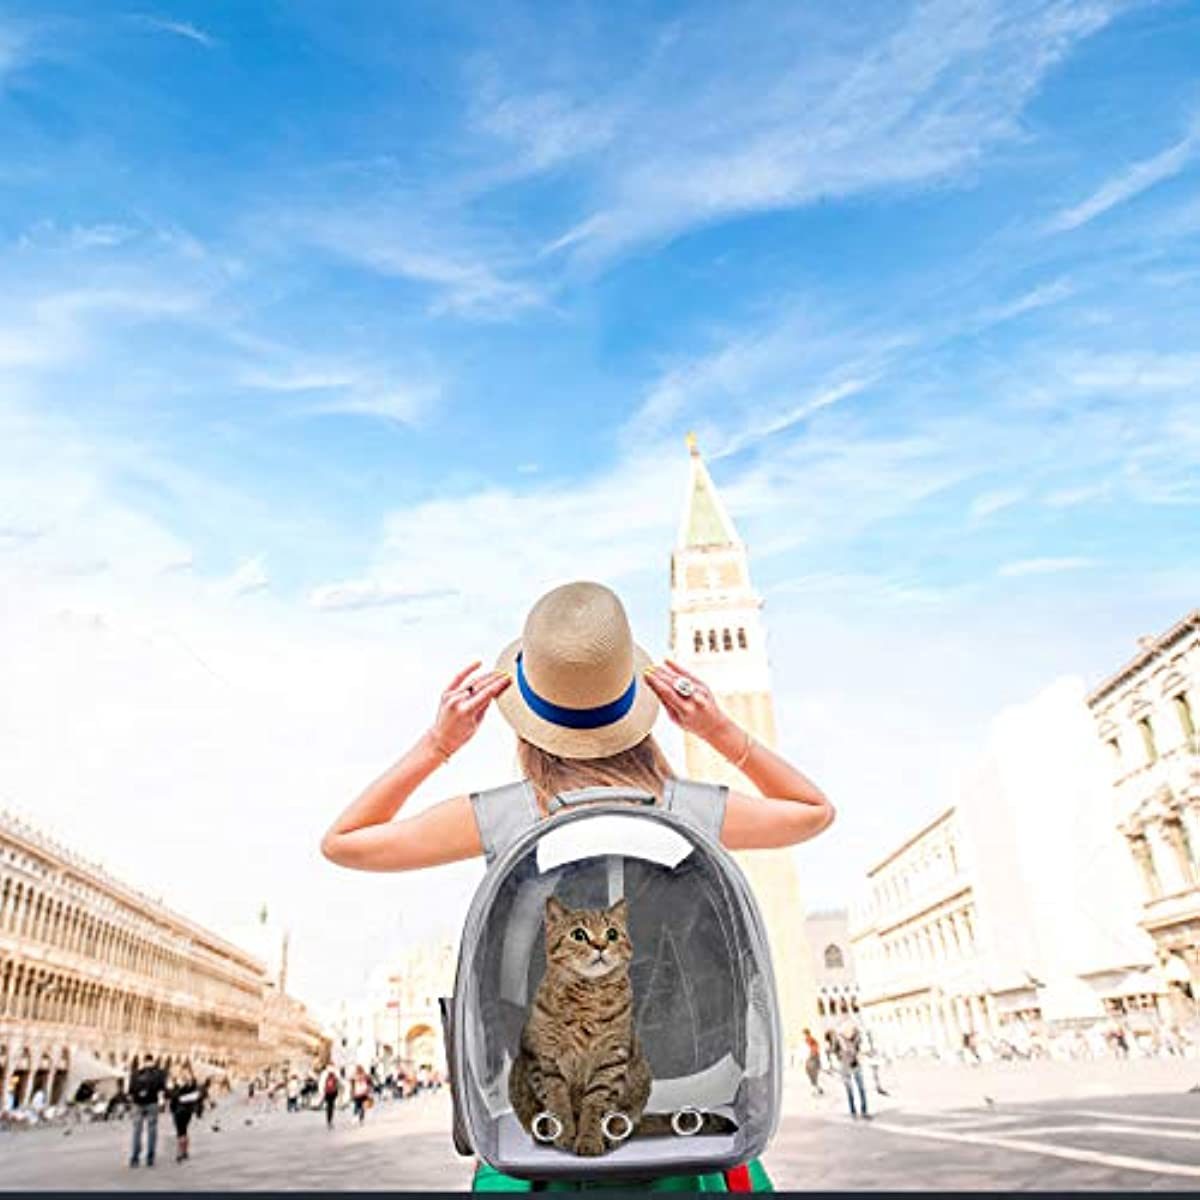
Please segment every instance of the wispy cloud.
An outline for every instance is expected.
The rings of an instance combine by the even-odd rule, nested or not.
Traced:
[[[922,3],[876,44],[849,50],[859,32],[851,23],[841,44],[824,44],[805,28],[779,32],[777,19],[760,23],[776,41],[755,46],[759,69],[735,76],[721,68],[726,41],[733,34],[718,22],[680,32],[665,64],[636,83],[638,94],[621,115],[620,141],[597,148],[596,206],[572,226],[549,241],[550,249],[601,260],[642,241],[666,238],[743,213],[797,207],[822,199],[959,178],[977,167],[984,150],[1020,134],[1019,116],[1050,70],[1081,40],[1107,25],[1122,5],[1084,0],[1043,3],[992,2],[966,6],[946,0]]]
[[[1014,488],[989,491],[981,494],[972,501],[969,507],[969,515],[974,519],[981,519],[1013,506],[1021,501],[1025,494],[1022,490]]]
[[[191,41],[211,50],[219,43],[215,37],[201,28],[189,22],[172,20],[149,15],[141,16],[141,23],[147,27]]]
[[[1066,232],[1080,227],[1118,206],[1138,196],[1162,182],[1179,174],[1191,164],[1200,149],[1200,119],[1195,119],[1186,135],[1158,154],[1133,164],[1101,185],[1092,195],[1078,204],[1060,211],[1047,224],[1048,232]]]
[[[28,29],[12,24],[0,25],[0,84],[4,81],[5,77],[18,69],[29,59],[31,41]]]
[[[448,215],[436,234],[423,221],[420,228],[410,227],[404,212],[349,200],[341,196],[338,214],[311,212],[271,217],[270,238],[287,237],[314,246],[378,274],[427,286],[435,297],[430,309],[433,315],[450,315],[503,322],[547,303],[542,287],[519,276],[516,256],[480,232],[455,232],[455,221]]]
[[[374,417],[403,424],[413,424],[429,414],[441,395],[441,385],[431,380],[399,381],[387,367],[352,361],[332,361],[272,351],[266,360],[249,365],[236,373],[235,380],[239,385],[250,389],[294,395],[299,399],[294,412],[298,415],[332,414],[337,413]]]
[[[344,611],[412,605],[435,600],[450,599],[460,594],[452,588],[418,589],[371,580],[360,580],[319,586],[310,592],[308,602],[312,608],[323,611]]]
[[[271,583],[270,578],[262,558],[260,556],[242,561],[233,573],[217,585],[218,591],[231,597],[238,597],[264,591],[270,588]]]
[[[1012,561],[999,567],[996,573],[1002,577],[1020,577],[1034,575],[1054,574],[1069,571],[1085,569],[1096,565],[1095,560],[1085,557],[1067,556],[1063,557],[1038,557]]]

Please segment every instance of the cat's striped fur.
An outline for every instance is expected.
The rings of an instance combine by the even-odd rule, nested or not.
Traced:
[[[644,1113],[651,1086],[651,1074],[634,1029],[633,993],[628,973],[633,951],[628,932],[626,900],[622,899],[606,909],[571,910],[553,896],[547,901],[545,922],[547,966],[522,1033],[520,1048],[509,1075],[509,1095],[515,1114],[528,1133],[537,1114],[547,1110],[563,1125],[555,1145],[580,1155],[600,1155],[609,1148],[601,1125],[606,1114],[617,1111],[627,1116],[638,1134],[671,1132],[667,1115]],[[709,1113],[700,1132],[729,1131],[733,1123]]]

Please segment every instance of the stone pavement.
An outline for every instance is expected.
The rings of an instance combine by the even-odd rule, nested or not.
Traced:
[[[780,1189],[883,1190],[1200,1190],[1200,1093],[1188,1090],[1200,1082],[1198,1060],[1162,1061],[992,1064],[979,1068],[931,1064],[904,1064],[885,1071],[886,1098],[871,1092],[872,1121],[851,1121],[839,1081],[826,1078],[824,1097],[811,1098],[806,1085],[793,1081],[787,1091],[786,1114],[765,1162]],[[449,1100],[445,1093],[374,1108],[361,1128],[340,1111],[333,1132],[326,1132],[321,1113],[251,1112],[243,1102],[227,1101],[194,1129],[192,1162],[176,1166],[169,1120],[160,1121],[159,1163],[153,1170],[127,1168],[129,1124],[81,1126],[66,1137],[60,1129],[0,1134],[0,1189],[279,1189],[344,1190],[467,1189],[472,1165],[455,1154],[448,1138]]]

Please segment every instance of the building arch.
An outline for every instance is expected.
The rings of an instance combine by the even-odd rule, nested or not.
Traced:
[[[438,1051],[436,1031],[430,1023],[418,1022],[409,1028],[404,1037],[404,1056],[410,1066],[414,1068],[424,1065],[434,1065]]]

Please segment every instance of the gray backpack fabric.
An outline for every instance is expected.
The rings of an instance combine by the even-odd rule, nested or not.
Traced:
[[[775,1130],[780,1107],[781,1067],[779,1016],[765,930],[745,876],[718,841],[728,790],[721,786],[671,779],[659,804],[653,796],[623,789],[587,789],[554,798],[550,819],[542,820],[531,786],[524,782],[475,794],[471,798],[488,865],[464,925],[453,998],[442,1003],[454,1109],[454,1142],[462,1154],[476,1154],[505,1174],[529,1179],[638,1178],[681,1172],[720,1170],[759,1156]],[[599,1157],[584,1158],[533,1139],[518,1123],[507,1098],[507,1078],[534,995],[545,969],[544,909],[552,893],[570,908],[604,907],[623,897],[628,903],[636,1029],[654,1079],[647,1112],[679,1114],[680,1135],[630,1137]],[[687,1135],[696,1111],[720,1113],[737,1126],[733,1133]]]

